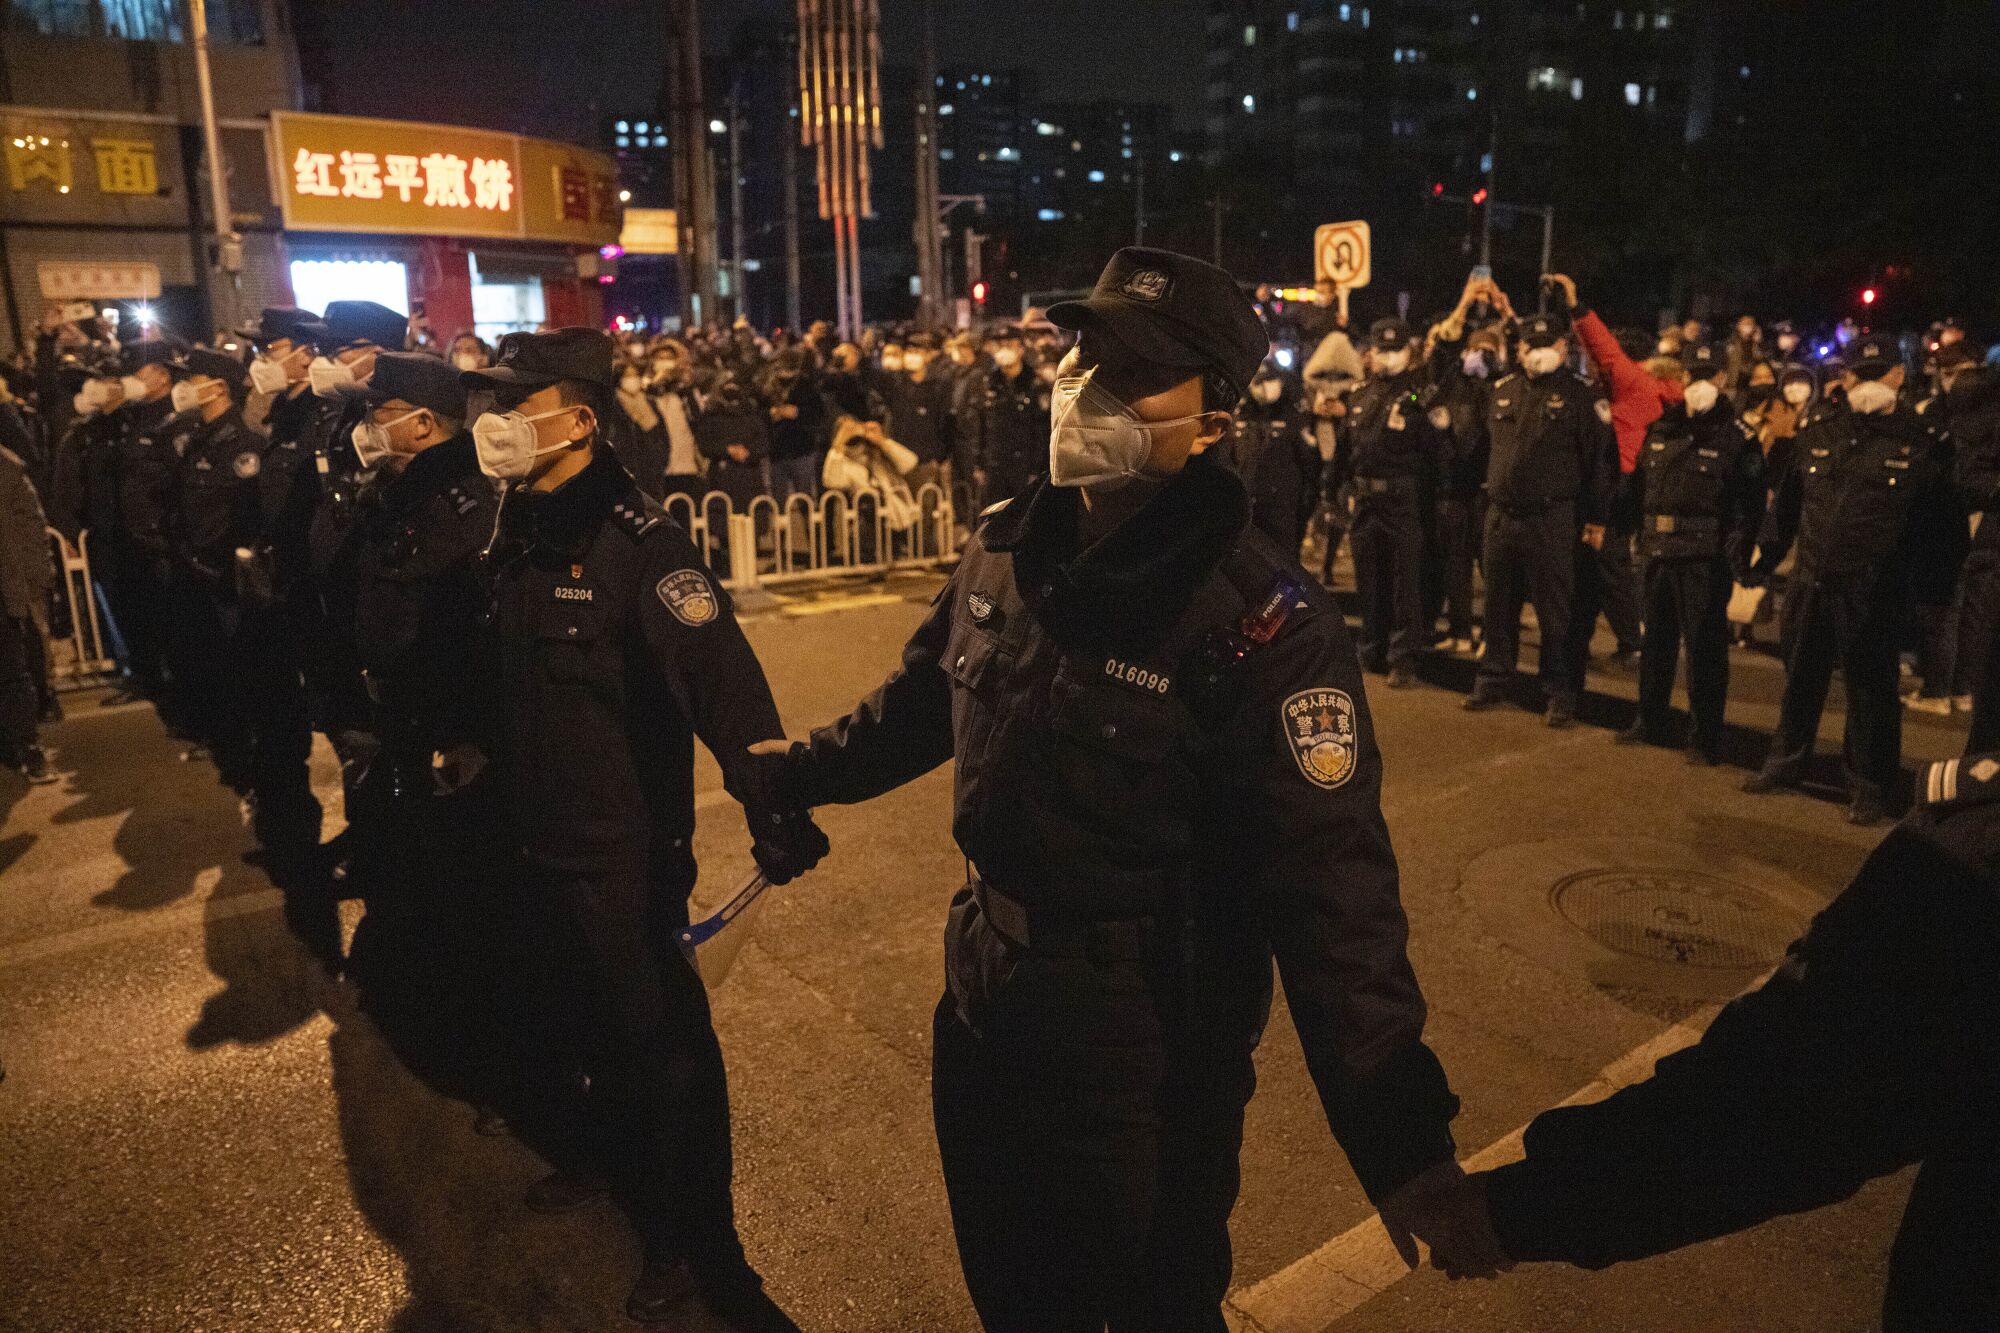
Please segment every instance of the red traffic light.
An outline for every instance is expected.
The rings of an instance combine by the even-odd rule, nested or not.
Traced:
[[[1861,302],[1865,305],[1871,305],[1876,302],[1878,295],[1877,291],[1874,287],[1864,288],[1861,294]]]
[[[1445,186],[1442,180],[1434,183],[1431,189],[1431,193],[1433,197],[1438,197],[1443,195],[1445,190]]]
[[[988,292],[988,285],[984,280],[974,282],[972,289],[972,296],[975,303],[983,306],[987,300]]]
[[[1471,202],[1475,205],[1483,205],[1486,201],[1488,197],[1488,192],[1486,188],[1482,186],[1476,190],[1471,197]]]

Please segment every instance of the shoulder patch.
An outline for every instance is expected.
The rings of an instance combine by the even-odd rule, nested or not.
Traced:
[[[647,502],[641,493],[634,493],[614,503],[612,510],[612,520],[633,539],[639,540],[665,520],[665,515]]]
[[[447,502],[459,517],[464,517],[478,508],[479,500],[462,486],[454,484],[446,492]]]
[[[256,477],[261,469],[261,460],[255,451],[247,450],[237,454],[232,463],[232,470],[239,479],[247,480]]]
[[[1920,780],[1922,804],[1929,807],[1943,807],[1987,802],[2000,797],[2000,758],[1989,753],[1933,763],[1927,766]]]
[[[1304,779],[1329,792],[1351,780],[1357,764],[1358,742],[1353,701],[1345,691],[1332,688],[1316,688],[1293,694],[1281,704],[1281,720],[1291,753]]]
[[[1606,399],[1600,398],[1594,401],[1594,411],[1601,424],[1610,425],[1612,421],[1612,411],[1610,403]]]
[[[691,628],[698,628],[713,622],[719,614],[719,601],[706,573],[693,569],[683,569],[665,575],[656,586],[657,595],[675,618]]]

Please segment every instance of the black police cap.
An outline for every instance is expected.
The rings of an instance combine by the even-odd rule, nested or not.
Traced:
[[[1102,330],[1141,359],[1156,365],[1217,373],[1242,393],[1269,350],[1269,336],[1251,301],[1227,271],[1192,257],[1148,247],[1125,247],[1114,254],[1087,300],[1058,302],[1045,312],[1052,323],[1068,330]]]
[[[400,400],[416,407],[429,409],[435,414],[461,420],[467,415],[467,390],[460,371],[434,354],[421,352],[384,352],[377,356],[374,369],[360,396],[373,403]]]
[[[1408,347],[1414,335],[1408,323],[1399,318],[1388,317],[1377,320],[1370,328],[1369,339],[1372,347],[1380,351],[1396,351]]]
[[[1544,347],[1552,345],[1568,336],[1569,328],[1567,321],[1553,315],[1537,314],[1522,321],[1516,336],[1530,347]]]
[[[225,353],[195,346],[184,351],[179,360],[179,368],[188,375],[201,375],[226,382],[233,393],[240,392],[247,384],[247,370],[242,361]]]
[[[500,339],[495,365],[484,369],[462,372],[462,381],[467,390],[490,389],[501,386],[530,393],[567,379],[613,388],[617,383],[611,338],[600,330],[583,327],[566,327],[543,333],[509,333]]]
[[[1812,367],[1806,364],[1794,361],[1785,363],[1777,369],[1777,380],[1781,386],[1790,382],[1805,382],[1817,385],[1818,375]]]
[[[1844,368],[1863,378],[1879,378],[1901,363],[1899,352],[1893,340],[1869,334],[1850,343],[1842,358]]]
[[[119,360],[124,373],[130,374],[147,365],[166,365],[170,366],[186,349],[186,345],[178,340],[155,335],[127,341],[123,346]],[[115,372],[116,367],[107,367]]]
[[[329,302],[322,322],[327,330],[322,350],[333,351],[366,342],[387,350],[402,351],[407,340],[408,317],[376,302],[363,300]]]
[[[1714,343],[1698,343],[1685,346],[1680,355],[1681,365],[1695,378],[1706,378],[1720,371],[1726,370],[1728,363],[1726,350]]]
[[[290,306],[264,307],[258,320],[238,330],[239,334],[260,347],[285,338],[295,343],[315,343],[329,331],[321,317],[306,309]]]

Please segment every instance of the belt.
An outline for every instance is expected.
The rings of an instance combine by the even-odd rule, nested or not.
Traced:
[[[1357,492],[1367,494],[1388,494],[1415,488],[1416,478],[1406,477],[1377,478],[1373,477],[1355,477],[1354,484]]]
[[[1149,955],[1148,945],[1155,933],[1155,920],[1149,917],[1097,920],[1032,908],[992,886],[976,875],[971,884],[973,894],[987,920],[999,933],[1018,946],[1046,956],[1087,957],[1094,961],[1141,961]]]
[[[1712,516],[1688,516],[1665,514],[1647,515],[1646,523],[1647,531],[1658,534],[1713,535],[1719,528],[1719,520]]]

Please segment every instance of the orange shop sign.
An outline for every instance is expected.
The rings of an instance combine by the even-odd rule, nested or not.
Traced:
[[[272,114],[273,173],[287,230],[550,240],[592,247],[616,241],[622,223],[615,166],[609,157],[580,148],[512,135],[451,126],[278,111]]]

